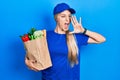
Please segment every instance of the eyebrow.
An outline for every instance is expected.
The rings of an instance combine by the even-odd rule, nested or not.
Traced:
[[[62,15],[67,15],[65,14],[59,14]],[[70,16],[71,16],[71,14],[67,14]]]

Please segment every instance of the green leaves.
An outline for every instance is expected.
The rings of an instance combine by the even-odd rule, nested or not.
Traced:
[[[34,35],[33,35],[36,30],[35,28],[31,28],[31,29],[28,33],[28,35],[30,39],[31,40],[35,39]]]
[[[43,33],[41,30],[36,30],[35,28],[31,28],[29,32],[28,33],[21,36],[20,37],[24,43],[25,42],[31,40],[37,39],[38,38],[42,38],[44,34]]]

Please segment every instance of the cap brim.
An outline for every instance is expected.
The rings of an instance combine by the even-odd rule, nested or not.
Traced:
[[[74,9],[70,8],[71,9],[67,9],[72,13],[70,14],[75,14],[76,12]]]

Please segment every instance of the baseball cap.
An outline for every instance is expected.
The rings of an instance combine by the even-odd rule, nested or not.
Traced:
[[[72,13],[70,14],[74,14],[76,11],[67,4],[65,3],[60,3],[56,5],[54,9],[53,14],[55,15],[64,11],[64,10],[68,10]]]

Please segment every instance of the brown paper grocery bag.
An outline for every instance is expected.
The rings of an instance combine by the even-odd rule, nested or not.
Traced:
[[[34,64],[33,62],[34,67],[38,70],[43,70],[47,68],[52,66],[52,64],[49,52],[46,38],[46,31],[44,31],[44,33],[43,37],[32,40],[25,42],[24,43],[26,50],[26,57],[30,59],[30,60],[34,60]]]

